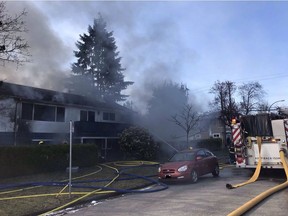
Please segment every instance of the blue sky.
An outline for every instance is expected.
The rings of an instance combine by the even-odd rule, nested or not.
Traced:
[[[90,1],[28,1],[24,2],[9,2],[8,9],[14,11],[18,11],[25,7],[28,12],[27,21],[28,35],[34,62],[24,66],[19,74],[19,69],[11,71],[0,78],[4,78],[8,81],[55,89],[61,89],[61,79],[70,74],[70,65],[73,61],[73,51],[80,34],[86,33],[89,26],[100,12],[107,23],[107,29],[114,32],[114,36],[122,59],[122,66],[127,69],[124,73],[127,80],[136,82],[127,91],[137,110],[145,110],[147,100],[151,97],[153,87],[166,80],[187,84],[192,100],[202,105],[203,109],[208,109],[208,103],[212,96],[208,91],[216,81],[235,81],[237,85],[251,81],[259,81],[267,93],[267,100],[269,104],[282,99],[287,100],[283,104],[288,103],[286,84],[288,77],[288,2],[250,1],[148,1],[112,1],[108,2]]]

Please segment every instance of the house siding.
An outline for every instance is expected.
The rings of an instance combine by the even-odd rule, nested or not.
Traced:
[[[105,139],[113,137],[117,138],[120,132],[125,128],[129,126],[132,120],[131,113],[125,108],[119,105],[113,104],[111,105],[107,103],[90,100],[81,96],[73,95],[47,90],[5,83],[5,85],[0,86],[0,107],[2,108],[0,113],[1,117],[0,124],[0,145],[8,145],[31,144],[39,142],[41,140],[51,143],[55,143],[67,142],[70,131],[70,121],[74,122],[74,129],[73,138],[83,141],[82,136],[88,137]],[[80,110],[90,112],[90,120],[87,114],[87,121],[80,121]],[[24,102],[28,110],[24,118],[22,110]],[[104,119],[104,113],[111,113],[112,118]],[[41,110],[45,110],[45,106],[49,113],[41,112]],[[65,113],[63,118],[63,111],[65,108]],[[56,117],[61,114],[60,118]],[[59,114],[57,110],[60,110]]]

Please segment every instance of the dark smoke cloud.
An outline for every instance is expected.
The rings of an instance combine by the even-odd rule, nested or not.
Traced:
[[[22,66],[17,66],[13,64],[7,64],[0,70],[2,71],[0,77],[8,82],[16,83],[51,89],[60,90],[59,81],[61,80],[70,72],[62,65],[69,64],[71,49],[65,46],[63,42],[56,36],[61,32],[53,32],[50,26],[48,18],[43,15],[31,2],[7,2],[7,10],[10,15],[17,14],[24,9],[29,13],[25,18],[26,26],[28,30],[26,37],[30,47],[31,61],[32,62],[26,63]]]
[[[70,65],[73,61],[73,50],[75,50],[75,42],[79,39],[79,35],[87,32],[88,25],[92,24],[94,19],[100,12],[107,24],[108,31],[113,31],[119,53],[122,58],[122,66],[127,69],[124,73],[126,80],[134,81],[134,85],[130,86],[124,93],[129,94],[137,109],[143,112],[146,110],[146,104],[152,94],[152,89],[160,83],[169,80],[186,83],[181,73],[183,67],[182,62],[187,60],[192,65],[196,58],[196,52],[181,41],[181,34],[176,17],[168,13],[158,16],[162,18],[153,19],[148,11],[155,10],[155,15],[160,12],[157,9],[159,2],[134,2],[126,1],[122,2],[114,1],[109,2],[89,1],[80,2],[56,1],[49,2],[9,2],[9,11],[17,12],[24,8],[28,10],[27,23],[27,28],[29,29],[28,38],[31,48],[31,53],[33,56],[33,62],[22,67],[17,70],[10,67],[5,67],[5,76],[7,81],[59,90],[63,89],[63,85],[60,81],[70,74]],[[59,33],[54,30],[51,20],[57,21],[57,24],[61,24],[65,25],[65,29],[58,29]],[[63,38],[64,30],[74,30],[80,31]],[[2,73],[0,78],[3,78]]]

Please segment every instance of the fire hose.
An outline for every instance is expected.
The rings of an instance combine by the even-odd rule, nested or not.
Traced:
[[[283,149],[281,149],[279,153],[280,153],[280,157],[283,167],[284,168],[287,180],[283,183],[265,191],[260,194],[243,205],[227,215],[228,216],[239,216],[246,212],[252,208],[260,202],[269,196],[279,191],[284,189],[284,188],[288,187],[288,167],[287,162],[285,156],[285,150]]]
[[[94,189],[90,192],[71,192],[73,194],[82,196],[72,201],[50,211],[42,214],[42,215],[46,215],[56,211],[60,210],[77,202],[91,195],[99,194],[120,193],[145,193],[154,192],[167,189],[168,187],[167,185],[159,182],[151,178],[153,176],[141,176],[124,172],[126,170],[134,166],[146,166],[157,165],[159,164],[154,162],[140,161],[130,161],[126,162],[114,162],[114,166],[125,166],[125,168],[120,171],[116,168],[108,165],[109,164],[100,164],[106,167],[112,169],[116,171],[116,176],[112,179],[104,179],[81,181],[73,181],[73,187],[78,188]],[[108,187],[116,180],[127,180],[136,179],[141,178],[146,180],[152,184],[160,186],[160,187],[152,189],[142,190],[124,189],[114,188]],[[47,186],[63,186],[68,184],[65,180],[60,182],[37,182],[27,183],[13,184],[2,186],[0,184],[0,189],[6,189],[23,187],[25,188],[2,192],[0,194],[4,194],[18,192],[22,190],[28,190],[36,187]],[[65,186],[59,193],[47,194],[37,194],[24,196],[12,197],[0,198],[0,200],[7,200],[20,199],[41,197],[48,196],[53,196],[66,195],[69,193],[63,193]],[[81,183],[86,183],[105,182],[103,181],[109,182],[102,187],[98,186],[90,186],[84,185]],[[124,178],[119,178],[119,174],[129,176]],[[90,174],[79,177],[73,179],[76,179],[90,175]],[[96,172],[93,172],[93,174],[103,170],[101,169]]]
[[[261,169],[262,164],[261,153],[261,138],[259,137],[257,137],[257,141],[259,154],[259,158],[257,166],[253,175],[248,181],[241,183],[236,185],[226,184],[226,188],[231,189],[232,189],[246,185],[254,182],[258,179]]]

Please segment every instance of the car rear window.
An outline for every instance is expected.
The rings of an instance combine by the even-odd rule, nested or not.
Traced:
[[[181,161],[194,160],[195,158],[195,153],[184,152],[182,153],[177,153],[168,161],[174,162]]]

